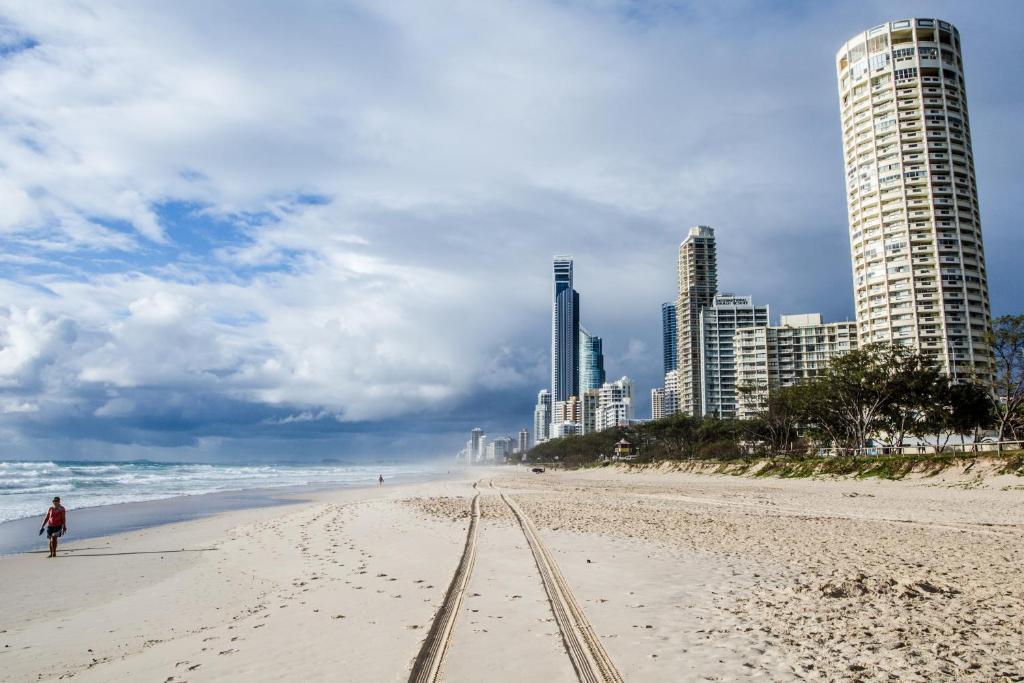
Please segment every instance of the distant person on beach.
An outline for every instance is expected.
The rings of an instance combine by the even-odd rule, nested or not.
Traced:
[[[381,473],[378,478],[378,485],[381,486],[383,485],[384,479]]]
[[[45,531],[49,540],[49,547],[50,553],[48,558],[52,558],[56,557],[58,542],[58,538],[67,532],[66,519],[66,510],[61,504],[59,497],[55,497],[52,502],[52,506],[48,510],[43,519],[43,525],[40,530],[40,536]]]

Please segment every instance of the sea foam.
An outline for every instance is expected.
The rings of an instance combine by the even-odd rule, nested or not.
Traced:
[[[351,486],[374,483],[379,473],[389,479],[400,478],[405,479],[426,476],[433,468],[419,464],[393,465],[293,464],[198,464],[135,462],[102,462],[0,461],[0,522],[35,516],[42,517],[53,496],[59,495],[64,505],[70,509],[226,491],[320,484]]]

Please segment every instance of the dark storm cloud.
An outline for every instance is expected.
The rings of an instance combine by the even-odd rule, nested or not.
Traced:
[[[606,2],[568,3],[419,3],[149,3],[8,3],[0,18],[0,439],[11,453],[181,457],[334,457],[340,454],[439,453],[458,449],[473,425],[496,437],[530,424],[535,392],[547,382],[549,257],[573,253],[585,326],[604,338],[608,375],[635,377],[639,402],[660,378],[660,302],[674,299],[676,247],[690,225],[713,224],[719,237],[720,287],[771,305],[774,314],[819,311],[832,320],[853,316],[833,53],[851,35],[889,19],[924,14],[954,21],[962,32],[994,312],[1009,312],[1023,296],[1014,260],[1024,245],[1015,217],[1022,99],[1014,30],[1024,13],[1017,3]]]

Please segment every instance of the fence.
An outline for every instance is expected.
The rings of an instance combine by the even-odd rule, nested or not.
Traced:
[[[928,444],[920,444],[897,446],[887,446],[883,445],[858,448],[844,448],[834,447],[817,449],[817,455],[824,457],[870,457],[951,454],[971,454],[1000,453],[1024,450],[1024,441],[1016,440],[1008,441],[985,441],[968,443],[950,442],[944,445]]]

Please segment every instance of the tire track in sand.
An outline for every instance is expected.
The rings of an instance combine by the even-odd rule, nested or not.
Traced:
[[[568,655],[580,681],[587,683],[623,683],[623,678],[603,646],[599,637],[575,599],[550,552],[541,540],[531,521],[515,500],[503,492],[490,481],[490,487],[498,491],[502,499],[514,514],[530,546]]]
[[[442,680],[443,664],[451,643],[455,625],[475,563],[480,515],[480,493],[476,492],[472,502],[471,518],[463,554],[441,606],[435,616],[430,629],[413,664],[408,683],[433,683]],[[477,482],[472,487],[477,490]]]

